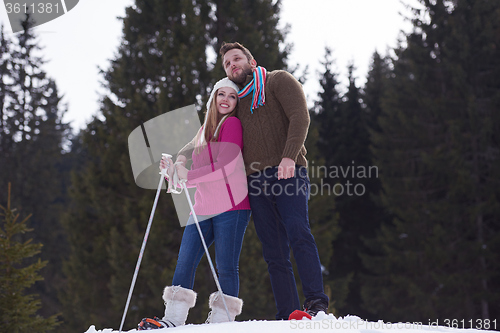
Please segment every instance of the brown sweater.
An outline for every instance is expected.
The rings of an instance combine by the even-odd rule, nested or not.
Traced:
[[[241,99],[238,107],[237,116],[241,121],[243,129],[243,155],[247,175],[270,167],[279,165],[284,156],[293,159],[297,165],[307,166],[306,151],[304,144],[308,131],[310,120],[305,97],[301,84],[288,72],[280,70],[267,72],[265,95],[265,105],[254,109],[252,114],[250,110],[253,92]],[[241,89],[253,79],[249,74],[245,83],[240,85]]]

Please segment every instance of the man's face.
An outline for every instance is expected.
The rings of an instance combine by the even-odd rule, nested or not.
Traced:
[[[251,74],[253,69],[256,67],[256,60],[248,61],[242,50],[234,48],[228,51],[224,54],[223,61],[223,66],[227,76],[230,80],[236,83],[241,83],[245,82],[247,75]]]

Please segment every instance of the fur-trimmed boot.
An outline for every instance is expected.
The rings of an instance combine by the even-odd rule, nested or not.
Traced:
[[[228,316],[219,292],[215,292],[210,295],[209,300],[209,306],[211,311],[206,322],[209,323],[217,323],[228,322],[229,320]],[[242,300],[236,297],[224,294],[224,299],[226,303],[229,313],[230,321],[234,321],[237,315],[241,314],[243,304]]]
[[[190,308],[194,307],[196,300],[197,294],[193,290],[184,288],[180,286],[168,286],[164,289],[163,298],[165,305],[165,314],[162,320],[168,323],[172,323],[175,327],[184,325],[188,316],[188,312]]]

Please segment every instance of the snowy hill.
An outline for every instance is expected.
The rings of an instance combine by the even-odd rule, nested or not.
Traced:
[[[498,325],[500,322],[494,321],[477,322],[467,321],[457,321],[417,323],[385,323],[380,320],[377,322],[369,322],[361,319],[355,316],[347,316],[343,318],[336,318],[330,314],[319,313],[313,320],[289,321],[250,321],[212,324],[192,325],[188,325],[175,328],[167,328],[153,331],[159,333],[173,332],[192,333],[257,333],[314,332],[357,333],[431,333],[436,332],[443,333],[476,333],[483,332],[479,328],[498,330]],[[98,330],[92,325],[85,333],[117,333],[119,330],[106,329]],[[133,329],[122,331],[127,333],[139,331]]]

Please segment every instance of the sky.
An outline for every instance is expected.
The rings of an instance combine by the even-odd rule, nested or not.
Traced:
[[[401,0],[282,0],[280,27],[289,24],[291,29],[285,41],[294,45],[288,62],[292,66],[298,64],[302,70],[308,65],[309,71],[304,87],[309,106],[312,106],[320,89],[318,80],[325,54],[325,47],[332,48],[335,62],[334,70],[339,74],[339,78],[344,87],[347,83],[347,66],[352,61],[356,68],[354,73],[358,87],[364,85],[373,51],[385,54],[396,45],[401,31],[410,31],[411,27],[401,14],[409,14]],[[122,37],[122,21],[117,17],[123,17],[127,6],[133,5],[134,0],[81,0],[74,8],[61,16],[34,29],[39,38],[40,45],[44,47],[42,54],[47,62],[44,67],[49,77],[55,80],[68,110],[62,120],[71,124],[75,130],[84,128],[91,118],[99,112],[99,99],[105,92],[101,84],[103,80],[98,68],[106,69],[109,65],[109,60],[114,58]],[[5,7],[0,5],[0,22],[7,34],[12,34]],[[402,0],[406,3],[416,5],[418,0]]]

